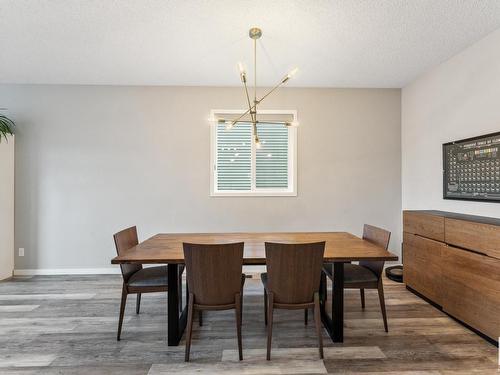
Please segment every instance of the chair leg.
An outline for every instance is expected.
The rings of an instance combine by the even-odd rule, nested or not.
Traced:
[[[307,325],[308,323],[308,309],[304,309],[304,324]]]
[[[267,292],[264,288],[264,312],[265,324],[267,327],[268,321],[268,305]]]
[[[271,359],[271,351],[272,335],[273,315],[274,306],[273,301],[273,293],[269,293],[268,296],[268,327],[267,348],[267,355],[266,359],[269,360]]]
[[[365,307],[365,292],[363,288],[361,288],[360,291],[361,301],[362,309],[366,308]]]
[[[123,320],[126,303],[128,293],[125,284],[123,284],[122,291],[121,303],[120,308],[119,318],[117,336],[117,341],[120,341],[121,337],[121,333]]]
[[[243,289],[244,289],[242,286],[240,293],[240,323],[242,322],[243,306]]]
[[[141,293],[137,293],[136,308],[136,314],[139,314],[140,312],[141,295]]]
[[[203,317],[202,310],[199,310],[199,326],[201,327],[203,324]]]
[[[319,293],[316,292],[314,295],[314,319],[317,333],[318,337],[319,353],[320,358],[323,359],[323,346],[322,333],[321,326],[322,324],[320,316],[320,308]]]
[[[185,358],[185,362],[189,361],[191,343],[192,335],[192,331],[194,308],[194,295],[190,292],[188,299],[188,307],[187,328],[186,337]]]
[[[382,313],[385,331],[386,332],[388,332],[388,327],[386,311],[384,294],[383,287],[382,278],[380,278],[378,284],[378,292],[381,309]]]
[[[238,292],[235,297],[235,313],[236,317],[237,335],[238,346],[239,358],[240,362],[243,358],[242,349],[242,340],[241,327],[242,323],[241,316],[242,318],[241,311],[241,307],[242,305],[241,300],[241,296]]]

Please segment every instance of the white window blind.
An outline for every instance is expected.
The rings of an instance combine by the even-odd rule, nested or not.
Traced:
[[[247,191],[251,190],[252,150],[252,128],[251,124],[239,124],[231,130],[226,130],[225,124],[217,124],[217,158],[216,160],[217,190],[222,191],[230,191],[235,190],[242,191]]]
[[[288,188],[288,127],[281,125],[259,124],[258,132],[262,147],[256,150],[256,188]]]
[[[217,123],[214,127],[214,135],[212,139],[212,158],[213,164],[212,177],[212,195],[296,195],[294,182],[295,162],[295,139],[296,129],[282,125],[258,123],[258,133],[262,148],[256,148],[254,143],[252,125],[248,123],[240,123],[228,130],[225,125]]]

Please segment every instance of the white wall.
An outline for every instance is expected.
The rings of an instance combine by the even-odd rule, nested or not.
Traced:
[[[241,109],[246,101],[240,88],[61,86],[28,86],[0,85],[0,103],[8,108],[17,122],[16,149],[16,248],[25,247],[25,257],[16,257],[16,269],[106,268],[115,253],[111,235],[123,227],[137,224],[142,239],[158,232],[277,231],[323,231],[344,230],[360,234],[364,222],[384,227],[394,232],[390,249],[399,253],[401,224],[400,89],[283,89],[268,99],[267,109],[296,109],[301,125],[298,130],[298,197],[210,197],[209,174],[210,136],[208,120],[210,109]]]
[[[3,137],[0,143],[0,280],[11,277],[14,267],[14,137],[9,136],[7,141]]]
[[[403,209],[436,209],[496,217],[500,217],[500,204],[492,203],[442,200],[442,144],[447,142],[494,132],[500,131],[500,31],[499,29],[462,52],[424,75],[402,90],[402,179]]]

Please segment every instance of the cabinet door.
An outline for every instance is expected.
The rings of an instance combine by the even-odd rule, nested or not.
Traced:
[[[439,241],[444,241],[444,217],[423,212],[415,211],[403,211],[403,227],[404,232],[415,234],[419,235],[423,237],[433,239]]]
[[[446,242],[453,245],[482,253],[495,258],[500,259],[500,226],[493,225],[476,222],[446,218],[445,223]]]
[[[446,245],[440,242],[425,238],[420,236],[405,232],[403,236],[403,248],[404,254],[403,258],[404,266],[404,282],[410,287],[438,305],[442,305],[442,273],[441,269],[442,259],[442,253]]]
[[[453,247],[449,245],[443,252],[443,310],[460,320],[495,340],[500,336],[500,260]]]

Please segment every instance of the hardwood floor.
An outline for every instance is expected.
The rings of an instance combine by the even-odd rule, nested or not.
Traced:
[[[389,332],[385,334],[376,291],[366,291],[366,309],[362,311],[358,290],[346,291],[345,306],[345,343],[334,345],[324,332],[325,360],[320,362],[317,355],[317,337],[311,319],[308,326],[303,325],[303,311],[278,310],[275,314],[273,337],[273,356],[270,362],[265,361],[266,330],[264,325],[262,287],[259,279],[246,280],[244,296],[243,329],[243,362],[237,360],[234,311],[206,312],[202,328],[195,320],[190,363],[184,363],[184,340],[179,347],[168,347],[166,343],[166,294],[143,295],[140,315],[135,315],[135,297],[128,300],[121,341],[115,341],[121,289],[121,276],[38,276],[30,278],[17,278],[0,283],[0,374],[169,374],[211,373],[216,374],[320,374],[324,373],[407,374],[498,374],[498,348],[482,339],[427,303],[407,291],[403,285],[384,280],[389,327]]]

